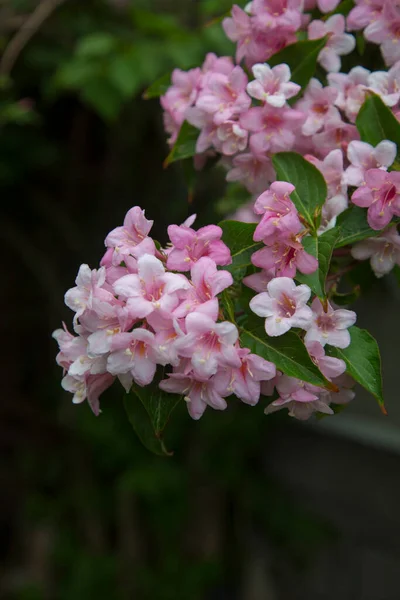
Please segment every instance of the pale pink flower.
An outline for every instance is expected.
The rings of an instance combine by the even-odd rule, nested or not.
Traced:
[[[341,62],[340,56],[350,54],[354,49],[356,44],[354,36],[345,33],[345,18],[340,13],[332,16],[325,21],[313,20],[308,27],[308,36],[310,40],[318,39],[328,35],[328,40],[325,46],[318,55],[318,61],[325,70],[329,72],[340,72]]]
[[[399,104],[400,96],[400,61],[397,61],[389,71],[376,71],[371,73],[368,78],[368,88],[377,94],[387,106],[394,107]]]
[[[248,45],[251,44],[253,35],[253,29],[250,16],[238,6],[234,5],[231,11],[231,17],[223,18],[222,25],[227,37],[233,42],[237,42],[236,61],[239,64],[246,55]]]
[[[153,380],[156,370],[157,356],[154,349],[155,343],[155,334],[143,328],[137,328],[129,333],[121,333],[115,336],[113,342],[110,354],[107,361],[107,371],[113,375],[125,374],[129,373],[137,384],[141,386],[149,385]]]
[[[346,371],[346,365],[343,360],[334,357],[326,356],[324,348],[318,341],[309,341],[306,346],[311,358],[325,377],[330,380],[340,376]]]
[[[261,381],[269,381],[276,376],[276,368],[274,364],[255,354],[250,354],[250,350],[246,348],[242,348],[237,351],[241,361],[241,367],[226,371],[226,388],[229,392],[233,393],[244,402],[253,406],[258,403],[260,396]]]
[[[336,9],[340,2],[340,0],[317,0],[317,5],[319,9],[322,13],[327,13],[331,12]]]
[[[72,363],[81,356],[86,354],[87,348],[87,340],[81,336],[75,336],[69,332],[64,322],[63,325],[63,329],[57,329],[52,334],[53,339],[55,339],[59,347],[59,352],[56,357],[56,361],[59,366],[62,366],[65,371],[67,371]]]
[[[292,149],[296,138],[296,132],[301,127],[304,122],[305,116],[303,112],[289,108],[276,108],[268,105],[261,107],[253,107],[241,115],[240,120],[241,126],[252,133],[250,140],[250,149],[256,155],[262,155],[268,152],[274,153]]]
[[[290,198],[290,194],[294,191],[295,187],[289,183],[277,181],[272,183],[269,189],[258,197],[254,205],[254,210],[256,214],[263,215],[254,233],[254,241],[260,241],[275,233],[279,232],[287,235],[291,233],[295,234],[299,232],[302,226],[298,216],[297,210]]]
[[[251,11],[255,18],[256,25],[260,30],[269,29],[287,29],[293,31],[297,31],[301,24],[302,0],[253,0],[251,4]]]
[[[281,64],[271,68],[266,64],[255,64],[252,69],[255,80],[250,82],[247,86],[247,93],[254,98],[265,102],[275,107],[282,107],[286,104],[286,100],[295,96],[302,87],[290,81],[291,73],[289,66],[286,64]]]
[[[247,276],[243,279],[243,283],[248,287],[258,292],[265,292],[267,288],[267,284],[273,279],[275,278],[275,269],[266,270],[262,269],[261,271]]]
[[[164,267],[160,260],[150,255],[145,255],[138,260],[138,274],[133,274],[127,275],[118,280],[114,285],[115,292],[118,296],[126,299],[126,303],[131,317],[141,319],[149,316],[155,311],[159,312],[160,316],[168,318],[179,303],[178,291],[190,289],[190,283],[184,275],[177,274],[166,272]]]
[[[387,231],[382,233],[380,236],[362,241],[353,246],[351,250],[352,256],[358,260],[363,260],[370,259],[371,267],[378,279],[391,271],[396,264],[400,266],[400,235],[395,227],[390,227]]]
[[[387,226],[390,222],[393,216],[400,216],[400,172],[394,172],[388,173],[379,169],[371,169],[365,172],[365,184],[357,189],[352,196],[352,202],[358,206],[364,207],[368,207],[368,211],[367,216],[370,227],[375,230],[380,230]]]
[[[260,218],[254,214],[253,206],[254,208],[254,203],[251,199],[250,201],[243,205],[238,208],[229,218],[230,219],[242,222],[249,223],[259,223]]]
[[[248,140],[248,132],[240,126],[239,122],[228,120],[220,125],[217,129],[214,141],[214,146],[218,151],[227,156],[231,156],[246,149]]]
[[[213,73],[220,73],[228,75],[233,71],[234,67],[233,59],[229,56],[218,57],[215,53],[211,52],[207,54],[202,66],[203,78],[202,82],[202,86],[205,87],[208,81],[208,77]]]
[[[196,377],[205,379],[216,373],[219,367],[240,367],[241,362],[238,356],[237,350],[234,345],[238,338],[238,332],[236,326],[232,323],[227,322],[215,323],[209,316],[196,312],[192,312],[186,318],[185,323],[187,334],[176,340],[176,347],[180,355],[191,359],[191,363]]]
[[[355,395],[353,390],[355,383],[351,376],[344,372],[341,376],[335,377],[332,381],[338,389],[338,391],[332,392],[325,390],[321,393],[321,399],[328,404],[332,403],[337,404],[347,404],[354,399]]]
[[[328,301],[326,311],[318,298],[314,298],[311,306],[313,313],[313,317],[307,328],[305,339],[306,345],[317,340],[323,346],[327,344],[341,348],[345,348],[349,346],[351,339],[348,330],[356,321],[356,312],[343,309],[334,310]]]
[[[396,144],[388,140],[384,140],[378,144],[375,148],[371,145],[365,142],[359,141],[351,141],[348,147],[347,154],[350,165],[346,170],[344,174],[344,180],[348,185],[358,187],[362,185],[364,181],[366,170],[377,168],[385,170],[392,165],[395,159],[397,152]]]
[[[296,273],[296,269],[305,274],[309,274],[315,271],[318,267],[318,260],[314,257],[306,252],[301,243],[293,234],[292,236],[283,238],[276,241],[272,240],[271,244],[257,251],[253,254],[251,259],[253,264],[258,267],[268,270],[275,269],[275,277],[286,277],[293,278]],[[264,240],[264,243],[269,243],[269,240]]]
[[[261,317],[266,317],[265,324],[266,333],[270,336],[279,336],[287,332],[293,327],[298,327],[304,329],[308,327],[312,320],[312,311],[307,305],[311,292],[310,288],[305,284],[297,286],[292,279],[285,277],[278,277],[267,283],[267,291],[259,294],[252,298],[250,302],[250,307],[253,312]]]
[[[223,387],[226,381],[226,377],[224,371],[218,371],[215,375],[207,380],[198,380],[194,374],[173,373],[169,374],[169,378],[160,382],[159,387],[166,392],[183,395],[186,402],[189,414],[194,420],[198,420],[204,412],[207,406],[209,406],[217,410],[224,410],[227,406],[227,402],[223,399],[231,393]]]
[[[106,302],[111,302],[114,298],[112,293],[103,287],[105,283],[106,275],[106,268],[102,267],[98,270],[91,270],[88,265],[84,264],[80,266],[77,277],[75,281],[76,287],[72,288],[65,293],[65,304],[76,313],[75,320],[83,314],[85,310],[92,308],[97,299]]]
[[[338,95],[335,101],[335,105],[345,112],[346,117],[354,124],[361,107],[365,100],[366,92],[368,88],[368,78],[370,71],[360,66],[351,69],[348,74],[342,73],[329,73],[327,77],[329,85],[338,90]]]
[[[251,99],[246,92],[246,88],[248,81],[247,76],[241,67],[236,66],[228,76],[221,73],[214,73],[210,75],[206,89],[202,91],[195,105],[205,112],[211,114],[216,125],[220,125],[235,116],[240,114],[248,109],[251,103]]]
[[[333,150],[337,148],[346,152],[349,144],[351,141],[360,139],[359,133],[357,129],[354,125],[346,123],[339,117],[326,120],[324,130],[318,133],[313,136],[313,142],[321,156],[326,156]]]
[[[346,24],[348,30],[359,30],[372,25],[380,19],[385,1],[387,0],[355,0],[356,5],[349,13],[347,17]]]
[[[170,225],[168,228],[168,234],[173,245],[172,250],[168,253],[167,266],[170,270],[181,271],[187,271],[203,256],[209,256],[218,265],[226,265],[232,262],[229,248],[221,241],[222,233],[222,229],[215,225],[204,226],[197,231],[186,225]]]
[[[86,399],[87,399],[91,409],[96,416],[98,416],[100,412],[99,403],[99,397],[105,390],[111,386],[115,378],[110,373],[103,373],[105,374],[91,375],[86,375],[80,378],[67,375],[63,378],[61,384],[64,390],[68,391],[74,394],[72,402],[76,404],[82,403]]]
[[[233,166],[226,176],[226,181],[239,181],[243,183],[251,193],[255,194],[260,193],[267,188],[268,184],[277,177],[270,158],[266,156],[256,156],[250,152],[245,154],[240,154],[234,157],[232,162]]]
[[[306,155],[305,158],[315,166],[323,175],[328,188],[328,198],[329,198],[339,195],[346,196],[347,192],[347,185],[343,183],[343,154],[341,150],[338,149],[331,151],[322,161],[310,155]]]
[[[323,87],[321,83],[316,79],[312,77],[305,91],[303,98],[297,102],[296,107],[307,115],[305,122],[302,127],[302,133],[307,136],[312,135],[321,130],[327,120],[340,117],[339,111],[334,105],[336,99],[338,95],[338,91],[332,87]]]
[[[323,396],[320,398],[321,389],[306,383],[298,379],[283,375],[277,379],[276,388],[279,394],[279,398],[268,405],[265,410],[265,414],[269,414],[283,408],[287,408],[289,412],[289,416],[302,420],[306,420],[311,417],[313,413],[318,412],[326,414],[333,414],[332,410],[324,400]]]
[[[392,0],[384,2],[382,13],[371,23],[367,26],[364,32],[364,36],[367,40],[381,45],[381,51],[386,64],[390,66],[400,59],[400,12],[398,2]]]
[[[186,109],[195,104],[202,82],[202,73],[200,68],[195,68],[186,72],[179,69],[173,70],[171,79],[172,83],[165,95],[161,96],[160,101],[161,105],[171,116],[173,120],[178,126],[184,122]]]
[[[105,245],[109,248],[113,248],[114,252],[112,260],[112,264],[117,266],[126,259],[125,257],[131,255],[138,258],[144,254],[155,254],[155,246],[153,241],[148,235],[154,222],[145,218],[145,211],[139,207],[135,206],[127,212],[122,227],[117,227],[108,234],[105,240]]]
[[[196,107],[190,107],[186,113],[186,120],[192,125],[200,130],[200,133],[197,139],[195,149],[197,154],[203,153],[214,145],[216,138],[217,127],[213,120],[213,116]]]

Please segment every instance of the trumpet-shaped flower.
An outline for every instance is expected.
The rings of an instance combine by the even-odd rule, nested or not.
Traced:
[[[307,345],[312,342],[317,341],[323,346],[326,344],[341,348],[349,347],[351,339],[348,329],[356,322],[356,312],[343,309],[334,310],[328,301],[326,310],[319,299],[315,298],[312,303],[311,307],[313,314],[311,321],[308,326],[305,341]]]

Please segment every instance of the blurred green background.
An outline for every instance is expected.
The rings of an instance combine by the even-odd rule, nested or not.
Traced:
[[[145,101],[141,96],[148,85],[174,67],[186,69],[201,63],[207,51],[232,55],[234,45],[226,39],[216,18],[230,10],[231,0],[72,0],[58,1],[0,0],[0,170],[2,266],[2,397],[0,409],[0,600],[203,600],[207,599],[256,600],[331,598],[330,552],[353,554],[348,527],[326,514],[327,497],[303,489],[306,481],[326,481],[325,492],[338,494],[339,507],[352,472],[339,482],[326,476],[327,462],[307,474],[307,463],[313,455],[344,456],[356,452],[350,442],[326,442],[321,436],[292,424],[283,414],[264,418],[261,406],[252,409],[235,403],[222,415],[209,410],[199,424],[190,421],[184,406],[177,409],[167,432],[168,447],[174,450],[173,458],[155,458],[140,445],[124,414],[121,389],[114,387],[102,397],[103,414],[95,419],[86,404],[75,408],[60,387],[61,371],[55,364],[56,345],[50,336],[63,319],[69,325],[72,315],[63,304],[63,293],[72,285],[80,264],[87,261],[94,269],[103,253],[105,234],[120,223],[129,207],[139,204],[155,222],[154,236],[164,243],[166,226],[197,212],[200,224],[221,219],[221,211],[232,209],[230,202],[221,202],[225,189],[224,174],[216,169],[204,172],[191,198],[181,165],[161,168],[167,150],[158,100]],[[313,572],[324,548],[327,579],[322,588]],[[352,594],[353,587],[341,588],[341,598],[370,598]],[[303,474],[300,485],[290,478],[290,467]],[[289,476],[276,475],[283,456]],[[371,469],[378,459],[374,452],[368,459]],[[296,443],[307,450],[302,458]],[[327,458],[329,469],[340,468]],[[349,513],[357,515],[357,501]]]

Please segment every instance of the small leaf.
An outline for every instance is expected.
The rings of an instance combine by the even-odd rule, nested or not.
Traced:
[[[222,241],[228,246],[231,251],[232,259],[232,264],[224,267],[224,269],[228,270],[237,278],[243,276],[248,266],[251,266],[251,257],[254,252],[262,247],[262,244],[254,241],[253,238],[256,224],[239,222],[226,220],[219,223],[223,231]]]
[[[196,153],[196,144],[199,134],[199,130],[185,121],[184,121],[179,132],[177,139],[171,151],[164,162],[164,166],[167,166],[173,162],[194,156]]]
[[[146,89],[143,95],[144,99],[158,98],[166,93],[171,84],[171,73],[166,73]]]
[[[327,195],[327,186],[323,176],[318,169],[298,154],[291,152],[284,152],[273,155],[272,161],[279,180],[288,182],[293,184],[296,189],[291,195],[292,200],[300,214],[314,231],[319,227],[320,214],[320,210],[326,199]]]
[[[400,125],[390,108],[385,105],[379,96],[370,93],[362,106],[358,114],[356,121],[357,128],[363,141],[375,146],[383,140],[389,140],[397,144],[398,154],[399,159],[400,147]]]
[[[158,383],[155,382],[143,388],[133,384],[131,393],[126,395],[124,399],[125,408],[130,422],[135,431],[142,442],[147,448],[156,454],[163,455],[168,455],[170,454],[166,449],[162,439],[162,435],[171,413],[181,399],[181,396],[167,393],[162,390],[158,387]]]
[[[268,64],[272,67],[285,62],[291,68],[291,81],[296,83],[304,89],[315,72],[318,56],[320,52],[324,47],[327,41],[326,37],[314,40],[300,41],[288,46],[268,59]]]
[[[332,384],[328,382],[311,359],[304,344],[294,332],[289,332],[281,336],[275,337],[269,337],[265,331],[264,325],[259,319],[249,316],[244,326],[240,328],[241,332],[240,338],[243,346],[248,348],[254,353],[275,364],[277,369],[289,376],[297,378],[317,386],[332,389]]]
[[[347,348],[343,349],[327,347],[327,353],[345,361],[347,368],[347,373],[352,377],[377,399],[383,413],[387,414],[384,405],[381,368],[381,359],[378,344],[371,334],[367,331],[354,326],[349,329],[351,337],[351,343]]]
[[[323,299],[326,297],[325,284],[330,265],[333,250],[336,242],[340,234],[338,228],[334,228],[317,237],[306,236],[303,240],[303,246],[307,252],[318,259],[318,268],[314,273],[307,275],[297,272],[296,279],[300,282],[308,285],[313,292],[320,298]]]

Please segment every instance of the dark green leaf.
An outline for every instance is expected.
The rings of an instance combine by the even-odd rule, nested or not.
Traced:
[[[158,387],[158,383],[153,382],[152,384],[143,388],[134,384],[131,393],[126,395],[124,399],[125,408],[130,422],[135,431],[142,442],[148,449],[157,454],[162,455],[166,455],[170,454],[166,449],[162,439],[162,435],[171,413],[177,404],[182,398],[178,395],[166,393]]]
[[[325,46],[327,39],[326,37],[315,40],[299,41],[288,46],[268,59],[268,64],[272,67],[285,62],[291,68],[291,80],[299,85],[304,89],[314,74],[319,53]]]
[[[151,85],[147,88],[143,95],[145,99],[157,98],[165,94],[171,84],[171,73],[166,73]]]
[[[164,164],[167,166],[173,162],[194,156],[196,153],[196,144],[199,134],[199,130],[185,121],[182,125],[175,143],[171,151],[167,157]]]
[[[367,238],[379,236],[382,232],[378,230],[374,230],[369,227],[367,219],[367,210],[363,208],[352,205],[337,218],[337,226],[340,230],[340,235],[336,243],[335,247],[338,248],[358,242]],[[392,223],[394,224],[399,220],[395,218]]]
[[[234,323],[235,323],[235,313],[234,304],[231,296],[227,290],[224,290],[221,295],[221,302],[223,311],[226,319]]]
[[[320,217],[320,210],[326,199],[327,195],[327,186],[323,176],[318,169],[298,154],[291,152],[283,152],[274,155],[272,159],[274,167],[277,173],[277,178],[282,181],[290,182],[296,187],[295,191],[291,194],[291,198],[300,214],[314,231],[318,228]]]
[[[347,16],[354,6],[354,1],[352,0],[343,0],[336,8],[328,14],[324,16],[322,20],[326,20],[331,16],[334,14],[342,14],[343,16]]]
[[[333,250],[336,242],[340,234],[339,229],[336,227],[317,237],[308,236],[303,239],[303,246],[307,252],[318,259],[318,268],[314,273],[307,275],[298,272],[296,276],[297,280],[308,285],[315,294],[322,299],[326,297],[325,287],[326,277],[328,273]]]
[[[378,344],[368,331],[353,326],[349,330],[351,337],[351,343],[347,348],[343,349],[327,347],[327,353],[345,361],[347,368],[347,373],[350,375],[370,393],[375,396],[383,412],[385,413],[382,384],[381,363],[381,359]]]
[[[356,125],[362,140],[374,146],[383,140],[389,140],[397,144],[398,152],[400,152],[400,124],[395,117],[391,109],[384,104],[380,97],[374,94],[370,93],[360,110],[356,120]]]
[[[251,255],[257,250],[262,247],[262,243],[254,242],[253,237],[256,226],[256,224],[246,223],[235,221],[222,221],[219,225],[223,231],[222,239],[231,251],[232,259],[232,264],[223,268],[229,270],[236,278],[240,278],[251,264]]]
[[[332,389],[332,384],[330,384],[312,361],[303,343],[297,335],[293,332],[289,332],[281,336],[275,337],[270,337],[266,334],[263,322],[256,318],[250,316],[241,330],[240,340],[243,346],[248,348],[254,353],[275,364],[277,369],[289,376],[297,378],[317,386]]]

